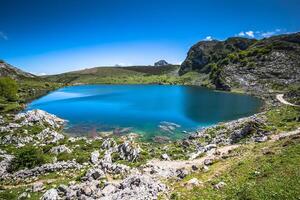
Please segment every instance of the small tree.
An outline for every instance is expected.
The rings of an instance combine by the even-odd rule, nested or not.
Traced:
[[[0,77],[0,96],[5,98],[9,101],[16,101],[17,99],[18,86],[15,80],[12,79],[8,77]]]

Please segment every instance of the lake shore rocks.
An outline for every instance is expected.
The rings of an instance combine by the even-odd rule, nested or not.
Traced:
[[[237,143],[242,139],[249,135],[253,138],[257,136],[262,136],[270,134],[262,130],[262,128],[265,124],[266,119],[263,112],[259,114],[256,114],[249,117],[242,118],[225,123],[220,124],[207,128],[202,129],[193,134],[189,135],[189,139],[192,140],[200,138],[205,138],[209,140],[209,144],[217,145],[227,145]],[[214,135],[210,134],[210,132],[214,132]],[[205,152],[208,149],[204,149]]]
[[[52,114],[50,114],[42,110],[32,110],[24,113],[20,113],[15,116],[15,121],[19,121],[21,125],[29,125],[38,124],[43,125],[47,127],[52,127],[50,128],[58,129],[62,127],[66,121]]]

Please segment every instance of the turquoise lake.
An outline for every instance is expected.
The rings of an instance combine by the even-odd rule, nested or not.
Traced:
[[[34,101],[28,105],[27,110],[37,109],[41,109],[67,120],[66,132],[73,135],[94,135],[100,132],[112,131],[116,134],[122,135],[130,132],[139,133],[143,135],[145,139],[150,139],[156,136],[164,136],[172,138],[178,138],[182,137],[190,131],[213,125],[219,122],[231,120],[251,115],[259,111],[262,102],[259,99],[245,95],[213,91],[205,88],[190,86],[150,85],[86,85],[82,86],[72,86],[59,89],[41,98]]]

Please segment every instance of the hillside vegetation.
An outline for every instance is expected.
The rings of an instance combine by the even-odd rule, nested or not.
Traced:
[[[0,61],[0,113],[13,112],[18,111],[24,107],[26,103],[39,97],[45,94],[50,91],[62,86],[62,84],[53,82],[48,82],[41,78],[16,68],[8,64],[3,61]]]

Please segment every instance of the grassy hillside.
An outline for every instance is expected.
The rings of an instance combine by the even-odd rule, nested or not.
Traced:
[[[162,66],[158,67],[152,66],[141,66],[119,67],[99,67],[87,69],[44,77],[47,80],[53,82],[58,82],[66,84],[152,84],[189,84],[193,79],[193,73],[187,74],[181,77],[177,76],[178,72],[179,66],[175,65],[169,65],[167,66]]]

